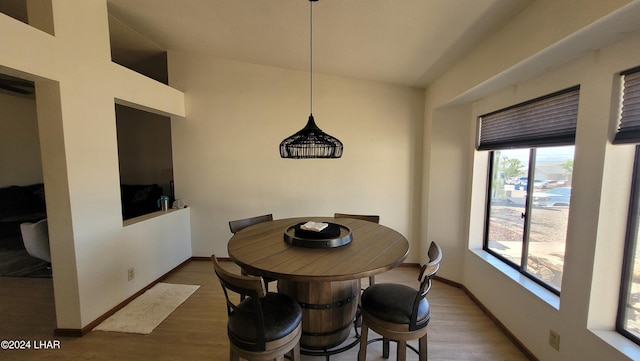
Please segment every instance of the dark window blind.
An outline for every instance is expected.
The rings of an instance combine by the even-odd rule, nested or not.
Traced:
[[[579,97],[579,86],[571,88],[487,114],[479,117],[479,131],[478,150],[487,150],[532,147],[555,145],[567,145],[574,144],[577,120]]]
[[[617,132],[613,143],[640,143],[640,68],[636,68],[622,73],[623,81],[622,110]]]

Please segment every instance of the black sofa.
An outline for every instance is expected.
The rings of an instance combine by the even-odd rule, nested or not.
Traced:
[[[163,194],[163,189],[156,184],[144,185],[137,185],[121,184],[121,192],[122,212],[124,220],[140,216],[146,214],[154,212],[159,210],[158,201]]]
[[[8,187],[0,188],[0,239],[9,239],[16,240],[20,235],[20,224],[26,222],[35,222],[40,220],[46,218],[46,208],[44,186],[42,183],[23,186],[12,185]],[[15,248],[18,244],[11,245],[3,244],[3,248]]]

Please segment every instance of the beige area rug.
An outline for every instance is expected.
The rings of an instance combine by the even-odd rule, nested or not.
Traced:
[[[193,294],[200,286],[196,285],[189,285],[162,283],[157,284],[132,301],[96,327],[95,326],[94,331],[106,331],[145,334],[149,334],[168,316],[181,304]]]

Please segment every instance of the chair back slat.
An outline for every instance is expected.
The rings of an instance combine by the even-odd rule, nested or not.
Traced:
[[[430,245],[428,252],[429,262],[422,266],[418,281],[420,281],[420,287],[416,295],[413,306],[409,329],[414,330],[420,328],[420,325],[417,321],[418,309],[421,301],[425,298],[431,287],[431,279],[436,274],[440,267],[440,263],[442,259],[442,252],[440,246],[433,242]],[[428,319],[424,321],[428,323]]]
[[[334,218],[348,218],[362,220],[372,222],[378,224],[380,220],[380,216],[378,215],[370,215],[354,214],[338,213],[334,213]],[[369,276],[369,286],[374,285],[375,283],[375,276]]]
[[[256,351],[263,351],[266,349],[265,328],[264,313],[263,315],[260,299],[266,296],[266,289],[262,277],[236,274],[225,269],[219,264],[215,255],[211,256],[215,272],[219,279],[225,296],[228,316],[232,316],[232,313],[240,312],[251,315],[249,316],[255,320],[256,334],[256,343],[247,343],[244,347],[248,349],[252,349]],[[235,292],[241,296],[247,296],[240,298],[240,302],[234,302],[230,296],[229,291]],[[239,307],[239,303],[250,305],[250,307]]]
[[[338,213],[334,213],[334,218],[349,218],[362,220],[371,222],[375,223],[379,223],[380,217],[379,215],[364,215],[354,214]]]
[[[228,269],[221,266],[214,254],[211,258],[215,273],[221,284],[226,301],[228,317],[227,324],[227,333],[229,340],[229,359],[234,360],[284,360],[285,354],[290,354],[289,360],[300,361],[300,340],[302,333],[302,310],[297,301],[290,297],[282,294],[267,292],[263,277],[241,274],[233,269]]]
[[[250,296],[253,295],[260,298],[264,297],[267,294],[261,277],[255,276],[235,274],[222,267],[214,256],[212,256],[212,261],[214,265],[214,269],[221,282],[225,284],[222,285],[236,293]]]
[[[214,269],[222,287],[227,304],[227,316],[231,316],[233,312],[242,312],[250,315],[255,320],[256,334],[256,343],[246,344],[246,349],[253,349],[257,351],[264,351],[266,348],[265,329],[264,316],[259,299],[265,297],[267,293],[262,277],[240,275],[227,270],[220,265],[215,255],[211,255],[211,259]],[[240,303],[252,305],[249,307],[239,307],[239,303],[234,302],[229,295],[229,291],[237,293],[241,296],[247,296],[247,298],[240,297]]]
[[[230,221],[229,222],[230,231],[234,234],[247,227],[256,224],[269,221],[273,221],[273,214],[267,214],[265,215],[257,216],[248,218]]]
[[[424,277],[431,278],[436,274],[439,269],[442,258],[442,252],[440,246],[433,242],[432,242],[429,248],[428,252],[429,262],[422,266],[418,279],[418,281],[422,283],[424,281]]]

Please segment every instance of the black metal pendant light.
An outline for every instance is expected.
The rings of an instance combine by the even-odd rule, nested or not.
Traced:
[[[304,128],[287,138],[280,143],[280,154],[282,158],[298,159],[321,158],[339,158],[342,156],[343,148],[342,142],[336,138],[323,132],[316,124],[313,115],[313,51],[313,2],[318,0],[310,0],[310,109],[311,109],[307,124]]]

